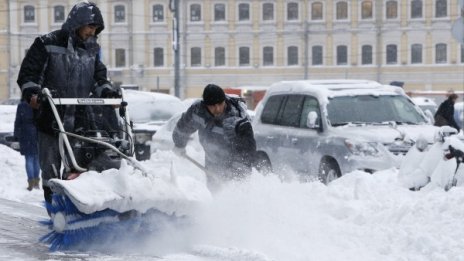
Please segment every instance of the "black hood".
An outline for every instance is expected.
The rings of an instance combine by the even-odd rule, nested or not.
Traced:
[[[84,1],[75,5],[70,12],[65,22],[62,26],[62,29],[67,31],[72,34],[81,27],[86,25],[93,24],[98,26],[95,33],[96,37],[104,28],[104,22],[100,11],[96,4],[91,2]]]

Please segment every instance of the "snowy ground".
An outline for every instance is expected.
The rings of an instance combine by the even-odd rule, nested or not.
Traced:
[[[401,186],[398,180],[398,171],[394,169],[382,171],[372,175],[362,172],[349,173],[327,186],[317,182],[301,183],[294,181],[285,172],[286,180],[282,181],[276,175],[262,176],[256,173],[245,182],[229,184],[209,201],[202,203],[191,215],[192,223],[189,227],[177,230],[173,228],[166,229],[165,233],[154,235],[146,244],[135,249],[126,249],[120,253],[76,253],[48,252],[47,247],[36,241],[48,230],[37,223],[47,217],[42,206],[42,191],[36,190],[30,192],[25,189],[27,184],[22,155],[0,144],[0,216],[0,260],[7,260],[144,260],[197,261],[223,260],[242,261],[280,260],[284,261],[317,260],[464,260],[464,187],[455,187],[447,192],[440,189],[413,192]],[[152,160],[143,163],[152,171],[163,170],[172,155],[168,152],[153,154]],[[181,175],[198,175],[193,166],[180,162],[174,168]]]

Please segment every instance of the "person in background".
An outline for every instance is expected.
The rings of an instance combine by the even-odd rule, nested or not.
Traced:
[[[52,203],[52,192],[47,181],[52,178],[58,178],[61,167],[61,157],[59,151],[59,145],[57,125],[49,103],[44,99],[40,99],[41,89],[48,88],[52,93],[54,98],[88,98],[91,93],[96,97],[107,98],[120,97],[120,90],[114,88],[108,80],[106,67],[100,59],[100,47],[97,41],[97,37],[104,28],[104,22],[100,10],[94,3],[87,1],[82,1],[73,6],[66,20],[60,29],[38,37],[34,41],[22,62],[17,81],[22,92],[22,96],[29,105],[35,109],[36,124],[39,132],[38,139],[40,165],[42,173],[42,184],[44,191],[45,202]],[[81,129],[85,129],[93,115],[91,106],[81,106],[68,105],[56,107],[62,119],[65,130],[69,132],[76,132]],[[70,169],[68,173],[72,173],[75,171]]]
[[[204,89],[202,99],[195,102],[184,112],[177,123],[172,135],[175,146],[173,150],[177,154],[182,156],[185,155],[185,148],[190,135],[198,130],[200,142],[205,152],[205,167],[208,180],[208,187],[212,190],[216,190],[223,181],[241,179],[251,173],[252,166],[256,149],[256,145],[249,115],[248,115],[245,103],[239,98],[226,96],[222,88],[214,84],[208,84]]]
[[[438,126],[450,126],[457,129],[459,132],[460,128],[454,118],[454,105],[457,99],[458,99],[458,95],[454,93],[451,93],[445,101],[441,103],[437,111],[434,116],[435,124],[433,125]]]
[[[39,160],[38,151],[38,132],[33,120],[33,111],[31,107],[23,100],[17,106],[16,116],[14,124],[14,134],[15,138],[19,141],[20,147],[20,152],[25,158],[25,164],[28,184],[27,188],[30,192],[34,188],[39,188],[40,178],[39,176],[40,172]]]

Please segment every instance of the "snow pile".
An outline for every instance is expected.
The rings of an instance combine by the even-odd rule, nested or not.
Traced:
[[[345,175],[327,186],[317,182],[302,183],[288,179],[283,181],[275,175],[263,176],[256,172],[244,182],[228,184],[210,199],[204,200],[202,192],[205,176],[192,163],[175,157],[171,152],[157,152],[150,161],[141,162],[153,177],[144,178],[127,166],[117,173],[113,169],[103,173],[85,173],[78,179],[94,181],[95,187],[86,191],[102,197],[116,197],[117,193],[111,194],[98,190],[109,184],[117,188],[118,192],[148,198],[154,197],[167,203],[158,205],[169,210],[171,198],[195,202],[195,208],[189,209],[189,223],[181,227],[167,226],[152,236],[143,249],[136,252],[139,260],[151,259],[155,256],[168,261],[194,260],[198,261],[221,260],[241,261],[288,260],[296,261],[311,260],[323,261],[330,260],[460,260],[464,243],[464,223],[461,219],[464,215],[464,187],[453,187],[447,192],[438,187],[419,191],[411,191],[400,182],[397,169],[389,169],[372,174],[356,171]],[[27,203],[34,194],[36,202],[44,200],[41,191],[28,192],[25,188],[24,160],[19,154],[4,146],[0,146],[0,166],[3,171],[1,176],[0,197],[21,200]],[[95,260],[127,260],[135,255],[114,252],[112,257],[96,255]],[[135,198],[132,206],[136,208],[146,208],[145,201]],[[130,251],[132,246],[124,245],[120,251]],[[92,200],[99,197],[89,196],[85,200]],[[171,168],[175,172],[174,181],[171,175]],[[14,253],[5,253],[14,258]],[[287,172],[279,176],[288,176]]]
[[[26,189],[28,185],[27,182],[27,176],[25,168],[25,159],[20,153],[0,143],[0,167],[1,171],[0,178],[0,198],[16,201],[24,202],[35,205],[42,205],[43,199],[43,194],[42,190],[35,190],[29,191]]]

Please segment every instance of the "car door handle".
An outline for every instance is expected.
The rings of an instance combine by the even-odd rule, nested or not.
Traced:
[[[298,138],[291,138],[291,142],[292,144],[296,144],[298,142]]]

